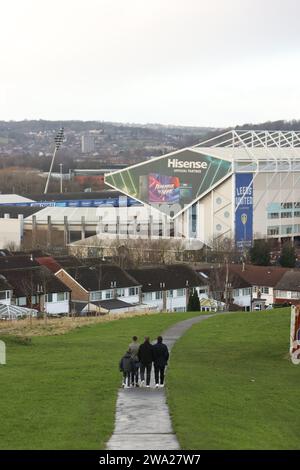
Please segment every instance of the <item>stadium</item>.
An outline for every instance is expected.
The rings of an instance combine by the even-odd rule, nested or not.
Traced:
[[[197,249],[204,246],[213,247],[215,242],[230,241],[242,250],[252,245],[254,239],[274,239],[275,244],[290,240],[299,246],[300,236],[300,132],[232,130],[195,145],[147,160],[140,163],[105,174],[105,182],[109,189],[94,193],[48,195],[25,201],[17,199],[12,203],[3,199],[0,210],[4,217],[1,221],[2,248],[7,240],[12,240],[12,231],[17,234],[15,244],[30,248],[36,246],[66,246],[75,243],[95,244],[100,240],[145,239],[149,240],[164,239],[180,241],[184,249]],[[19,217],[18,221],[11,217]]]
[[[300,132],[232,130],[205,141],[197,145],[167,154],[106,175],[105,180],[106,184],[141,203],[149,212],[149,218],[160,213],[160,224],[159,235],[181,237],[186,240],[196,240],[209,246],[216,240],[226,238],[234,241],[237,246],[242,249],[251,245],[254,239],[271,238],[281,242],[287,239],[299,243],[300,231]]]

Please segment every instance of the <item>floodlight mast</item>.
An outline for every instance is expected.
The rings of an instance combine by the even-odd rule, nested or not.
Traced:
[[[49,171],[45,187],[44,194],[47,194],[49,184],[51,176],[53,166],[57,150],[59,149],[63,141],[64,137],[64,129],[65,128],[61,127],[54,140],[55,140],[55,148],[53,154]]]

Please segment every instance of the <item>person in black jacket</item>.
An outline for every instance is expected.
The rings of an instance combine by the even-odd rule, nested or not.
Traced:
[[[168,362],[169,356],[169,352],[167,346],[163,342],[163,338],[158,335],[157,342],[153,347],[153,354],[154,368],[156,388],[160,387],[164,387],[165,368]]]
[[[145,339],[144,343],[140,345],[138,352],[138,356],[140,363],[140,371],[141,385],[143,386],[145,383],[145,369],[146,371],[146,387],[150,388],[150,383],[151,373],[153,358],[153,353],[152,351],[153,347],[150,342],[150,338],[149,337],[145,337]]]

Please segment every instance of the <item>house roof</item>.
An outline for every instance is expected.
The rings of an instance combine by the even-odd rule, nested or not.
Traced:
[[[0,274],[0,291],[10,290],[14,290],[13,289],[11,285],[6,278],[6,277]]]
[[[194,287],[208,284],[205,278],[199,276],[193,269],[186,265],[175,264],[177,265],[167,265],[151,267],[146,267],[128,270],[129,274],[135,278],[142,286],[142,292],[150,292],[173,289],[185,288],[188,280],[188,287]],[[162,290],[162,285],[164,283],[165,286]]]
[[[245,265],[243,269],[243,265],[232,264],[228,266],[230,272],[236,274],[246,283],[251,286],[258,286],[275,287],[282,277],[289,269],[275,266],[265,266]],[[242,285],[235,287],[243,287]]]
[[[286,272],[285,272],[279,281],[275,286],[277,290],[289,291],[293,291],[300,292],[300,270],[291,270]]]
[[[128,303],[118,299],[110,299],[108,300],[94,301],[89,303],[80,301],[72,301],[71,305],[72,307],[72,311],[78,313],[82,313],[82,312],[90,310],[94,310],[93,306],[102,309],[105,311],[115,310],[127,308],[128,309],[133,307],[133,304]]]
[[[229,264],[228,269],[228,282],[231,288],[245,288],[255,286],[275,287],[285,273],[289,269],[272,266],[263,266],[245,265],[245,266],[234,264]],[[226,276],[226,267],[223,265],[219,267],[204,268],[200,270],[209,276],[209,283],[212,291],[217,292],[224,292]]]
[[[64,255],[60,256],[56,256],[53,258],[57,263],[60,267],[67,268],[71,267],[80,266],[86,265],[85,260],[83,259],[78,258],[74,256],[67,255]]]
[[[55,273],[61,269],[61,265],[52,257],[48,256],[46,257],[37,257],[36,260],[37,260],[39,264],[44,266],[52,272]]]
[[[117,265],[101,264],[96,265],[86,266],[68,267],[64,268],[66,272],[74,278],[82,287],[88,291],[94,291],[110,289],[112,286],[112,282],[116,282],[116,288],[120,288],[137,286],[141,285],[132,276],[118,266]]]
[[[226,268],[223,266],[217,267],[205,268],[201,269],[202,272],[208,276],[210,288],[214,293],[219,292],[223,294],[225,286],[226,272]],[[232,288],[240,288],[251,287],[250,283],[242,279],[236,272],[229,271],[228,277],[228,281]]]
[[[127,308],[132,308],[133,306],[133,304],[128,303],[118,299],[110,299],[108,300],[94,301],[90,303],[92,304],[103,308],[109,310],[113,310]]]
[[[29,255],[17,255],[15,256],[1,256],[0,259],[0,270],[5,269],[5,270],[12,269],[38,267],[40,266],[38,262],[35,260],[33,256]]]
[[[13,289],[15,297],[21,297],[30,295],[34,295],[41,292],[46,293],[70,292],[70,289],[51,272],[46,267],[38,265],[34,267],[23,269],[11,269],[5,270],[0,267],[0,272],[6,279]]]

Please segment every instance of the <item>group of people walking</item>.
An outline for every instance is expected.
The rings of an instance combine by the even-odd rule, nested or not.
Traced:
[[[121,359],[119,364],[120,370],[123,374],[123,381],[122,386],[126,388],[143,386],[150,387],[152,364],[154,364],[155,388],[164,387],[165,369],[167,365],[169,357],[169,352],[167,347],[163,342],[163,338],[160,336],[157,337],[157,344],[152,345],[149,337],[145,337],[144,342],[139,344],[137,336],[133,336],[132,340],[126,353]]]

